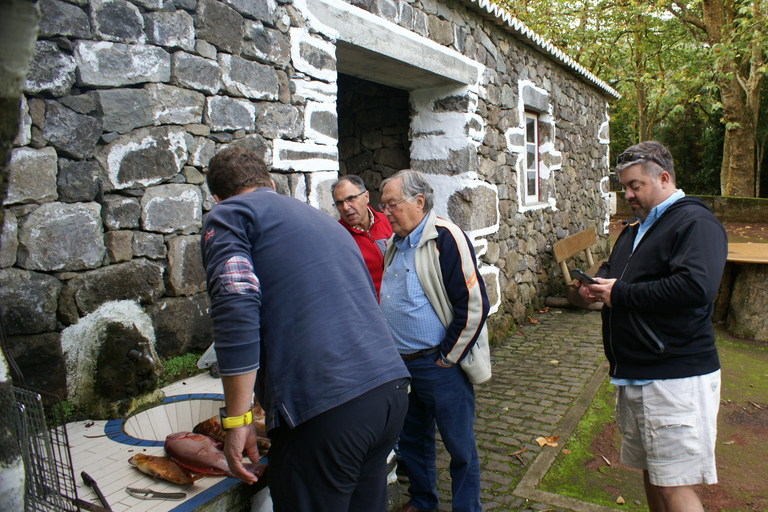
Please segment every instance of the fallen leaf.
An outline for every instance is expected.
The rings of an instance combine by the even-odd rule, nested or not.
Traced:
[[[623,497],[621,496],[619,496],[616,501],[617,504],[621,505],[625,504],[625,501]]]
[[[523,447],[523,448],[509,455],[513,456],[516,456],[526,451],[527,451],[527,447]]]
[[[524,334],[519,331],[515,331],[515,335],[516,334],[523,337],[527,337],[528,336]]]
[[[603,455],[601,453],[601,456],[608,466],[610,466],[612,465],[610,461]]]
[[[538,322],[538,320],[529,316],[527,316],[527,321],[532,324],[537,324]]]
[[[729,441],[725,441],[721,444],[730,445],[735,444],[735,441],[731,440]]]
[[[562,453],[566,455],[570,455],[571,453],[571,451],[567,449],[563,449],[562,452]]]
[[[545,446],[556,447],[558,446],[557,440],[560,436],[550,436],[546,437],[540,437],[535,440],[539,445],[541,447]]]
[[[550,308],[549,307],[545,307],[545,308],[538,310],[535,312],[541,314],[549,312]]]
[[[552,364],[559,364],[559,361],[557,360],[550,360],[549,362]]]
[[[89,428],[95,424],[96,423],[92,421],[88,421],[90,422],[85,423],[85,428]]]

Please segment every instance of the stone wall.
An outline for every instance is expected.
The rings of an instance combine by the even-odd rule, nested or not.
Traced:
[[[220,149],[233,143],[253,150],[271,165],[278,192],[296,197],[334,215],[329,186],[341,172],[351,172],[354,153],[338,139],[347,127],[337,116],[336,32],[315,17],[316,0],[40,0],[43,17],[21,107],[21,123],[13,152],[0,257],[0,299],[13,352],[30,373],[42,359],[54,366],[62,358],[59,332],[111,301],[131,300],[141,305],[153,321],[160,357],[208,347],[212,339],[198,240],[204,214],[214,205],[203,176],[209,159]],[[601,235],[607,216],[607,107],[605,93],[529,45],[463,0],[318,0],[392,30],[428,42],[431,48],[460,56],[478,75],[469,86],[407,88],[409,125],[389,132],[384,119],[359,141],[380,130],[383,139],[408,137],[401,147],[410,152],[410,166],[430,174],[438,196],[436,211],[462,225],[475,244],[494,309],[493,323],[498,326],[521,320],[561,288],[558,268],[551,256],[552,243],[594,224]],[[526,109],[540,115],[541,199],[534,204],[522,204],[519,182],[525,153],[521,144]],[[374,169],[383,176],[407,162],[384,154],[366,138]],[[39,385],[63,394],[66,384],[63,374],[52,372]],[[602,237],[595,252],[598,258],[608,252],[607,238]]]

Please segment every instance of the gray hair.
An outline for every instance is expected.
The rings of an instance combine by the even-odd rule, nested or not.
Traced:
[[[356,186],[361,193],[366,191],[366,186],[364,180],[360,176],[353,174],[349,174],[341,177],[335,182],[331,186],[331,194],[333,194],[337,185],[344,181],[347,181]]]
[[[430,212],[434,204],[434,192],[428,181],[423,173],[410,169],[403,169],[392,176],[384,180],[380,187],[380,191],[383,191],[385,185],[390,182],[397,179],[401,180],[401,191],[403,196],[410,198],[421,193],[424,197],[424,203],[423,212]]]
[[[617,157],[617,165],[615,169],[615,173],[620,173],[631,166],[639,164],[644,174],[650,177],[655,178],[659,176],[662,171],[667,171],[671,178],[672,183],[675,183],[674,163],[671,155],[668,149],[660,143],[656,141],[645,141],[628,148]]]

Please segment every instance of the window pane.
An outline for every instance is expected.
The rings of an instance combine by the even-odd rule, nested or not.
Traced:
[[[531,196],[536,196],[536,171],[527,171],[527,186],[526,195]]]
[[[536,166],[536,156],[535,154],[536,146],[532,145],[527,145],[527,161],[526,168],[529,170],[534,170],[535,172]]]
[[[526,142],[532,143],[536,143],[536,122],[535,118],[527,117],[526,120]]]

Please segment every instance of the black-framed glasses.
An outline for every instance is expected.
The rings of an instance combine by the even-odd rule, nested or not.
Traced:
[[[617,161],[617,167],[626,164],[634,162],[641,160],[648,160],[652,161],[661,167],[662,169],[667,170],[665,165],[663,164],[653,156],[629,152],[624,152],[617,156],[616,163]]]
[[[383,214],[387,209],[393,212],[397,210],[397,206],[401,203],[414,197],[415,196],[410,196],[405,198],[398,201],[392,203],[386,204],[381,203],[378,205],[380,210]]]
[[[347,196],[346,198],[339,200],[334,201],[333,205],[337,208],[341,207],[344,203],[351,202],[352,200],[365,193],[367,191],[363,191],[359,193],[354,195]]]

